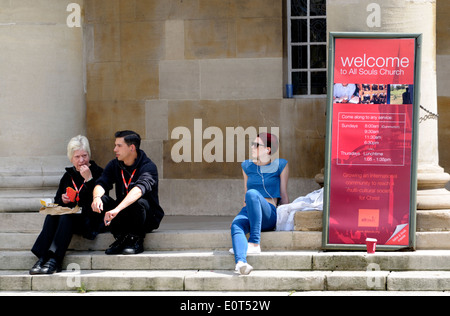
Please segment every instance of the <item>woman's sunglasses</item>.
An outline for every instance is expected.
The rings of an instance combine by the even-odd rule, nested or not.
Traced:
[[[260,146],[265,147],[264,144],[261,144],[256,142],[252,142],[251,145],[252,147],[259,148]]]

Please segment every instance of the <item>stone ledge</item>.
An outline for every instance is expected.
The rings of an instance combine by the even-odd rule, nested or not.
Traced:
[[[309,251],[264,251],[258,255],[248,255],[248,261],[256,270],[313,271],[430,271],[450,271],[450,251],[432,251],[425,250],[413,252],[379,252],[370,256],[364,252],[331,252]],[[148,251],[135,256],[106,256],[103,251],[83,252],[72,251],[68,252],[63,263],[63,269],[73,263],[77,264],[81,270],[179,270],[228,270],[234,267],[234,256],[227,251],[194,251]],[[36,262],[36,258],[30,251],[1,251],[0,256],[0,270],[27,270]]]
[[[450,272],[436,271],[422,271],[420,272],[392,272],[389,276],[387,280],[387,290],[392,291],[438,291],[446,291],[450,290]]]
[[[144,244],[145,251],[169,251],[192,250],[229,250],[232,246],[230,230],[200,231],[158,231],[147,235]],[[261,238],[262,248],[266,250],[319,250],[321,247],[322,232],[263,232]],[[30,250],[38,236],[38,233],[0,233],[0,251],[5,250]],[[113,243],[114,239],[110,233],[101,234],[93,241],[87,240],[77,235],[74,236],[70,245],[69,249],[79,251],[103,251]]]
[[[450,210],[426,210],[428,211],[421,210],[417,210],[417,232],[437,232],[450,231]]]
[[[450,250],[450,232],[416,232],[416,249],[421,250]]]
[[[442,271],[425,271],[403,272],[375,271],[366,272],[360,271],[253,271],[249,276],[240,276],[229,270],[204,271],[190,270],[158,271],[94,271],[64,272],[49,276],[30,276],[27,271],[0,271],[0,291],[70,291],[74,292],[80,289],[88,291],[253,291],[387,291],[450,291],[450,272]]]
[[[323,211],[305,211],[303,212],[296,212],[294,220],[295,225],[294,228],[295,231],[316,231],[321,232],[323,228]]]
[[[446,189],[442,188],[440,189],[419,190],[417,193],[417,210],[436,210],[445,209],[450,210],[450,192]]]

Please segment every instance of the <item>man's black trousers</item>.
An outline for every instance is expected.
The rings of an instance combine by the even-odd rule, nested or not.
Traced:
[[[151,211],[149,202],[142,198],[120,212],[112,221],[110,225],[110,229],[115,238],[118,238],[127,235],[132,235],[141,238],[145,238],[146,232],[146,221]],[[117,207],[120,203],[108,196],[103,196],[102,199],[104,207],[104,212],[110,211]]]

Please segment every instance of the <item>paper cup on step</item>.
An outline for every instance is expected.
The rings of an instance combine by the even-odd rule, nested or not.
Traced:
[[[370,254],[374,254],[376,250],[377,239],[372,238],[368,238],[366,239],[367,253]]]

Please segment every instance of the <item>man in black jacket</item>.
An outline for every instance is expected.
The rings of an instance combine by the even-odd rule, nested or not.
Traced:
[[[146,234],[158,228],[164,213],[159,203],[158,190],[158,174],[156,166],[140,148],[141,139],[139,135],[132,131],[120,131],[115,134],[116,139],[114,151],[117,157],[107,165],[94,190],[92,207],[93,211],[98,213],[105,212],[104,219],[105,226],[109,226],[116,240],[106,251],[106,254],[138,254],[144,251],[143,243]],[[116,201],[104,193],[112,189],[115,183]]]

